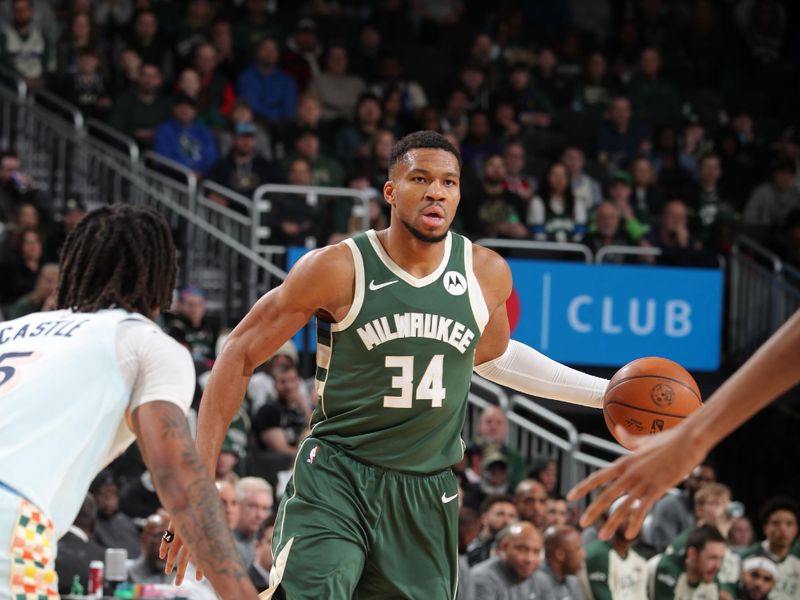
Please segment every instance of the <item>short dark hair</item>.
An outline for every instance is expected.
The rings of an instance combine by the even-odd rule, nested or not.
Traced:
[[[58,295],[58,308],[84,312],[95,312],[102,309],[114,307],[149,316],[154,309],[167,310],[171,303],[177,268],[175,247],[169,227],[163,217],[153,209],[121,204],[101,207],[87,214],[68,236],[63,247]]]
[[[689,535],[686,544],[686,549],[693,548],[700,553],[708,542],[721,542],[725,543],[725,539],[716,527],[709,525],[703,525],[693,530]]]
[[[407,153],[413,150],[422,148],[441,149],[450,153],[457,159],[460,169],[462,165],[461,156],[459,150],[441,134],[437,132],[429,130],[421,130],[412,133],[404,137],[397,142],[391,152],[388,168],[390,172],[398,162],[402,161]]]
[[[796,520],[800,520],[798,517],[799,507],[797,502],[791,498],[786,496],[779,496],[768,499],[761,508],[759,515],[759,519],[763,527],[772,515],[774,513],[782,510],[790,512],[794,515]]]
[[[484,514],[490,510],[492,506],[499,503],[503,503],[514,504],[513,500],[510,495],[504,494],[495,494],[489,496],[483,500],[480,506],[480,515]]]

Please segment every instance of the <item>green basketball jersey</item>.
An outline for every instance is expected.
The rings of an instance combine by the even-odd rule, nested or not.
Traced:
[[[318,322],[316,383],[319,400],[312,418],[312,436],[331,442],[365,463],[409,473],[430,473],[447,468],[462,459],[463,447],[460,436],[464,421],[475,348],[488,319],[488,311],[472,268],[472,246],[468,239],[453,233],[447,235],[442,263],[430,274],[420,279],[404,271],[390,258],[372,230],[346,241],[355,263],[354,299],[350,311],[340,323]]]

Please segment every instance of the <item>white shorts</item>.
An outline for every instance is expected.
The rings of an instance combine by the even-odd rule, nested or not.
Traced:
[[[57,578],[55,571],[56,539],[52,521],[31,503],[0,483],[0,600],[39,600],[43,598],[58,599]]]

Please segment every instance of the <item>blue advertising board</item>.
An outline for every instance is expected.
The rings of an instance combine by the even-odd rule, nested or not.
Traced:
[[[618,265],[581,265],[557,262],[510,259],[509,263],[513,275],[515,292],[509,306],[513,337],[562,362],[582,365],[619,366],[641,356],[661,356],[676,361],[688,369],[716,370],[720,363],[723,280],[720,270]]]

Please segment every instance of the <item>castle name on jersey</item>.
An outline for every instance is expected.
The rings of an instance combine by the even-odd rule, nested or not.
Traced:
[[[408,312],[377,318],[357,328],[357,332],[368,351],[384,343],[396,339],[417,337],[442,341],[456,348],[461,354],[465,353],[475,336],[474,332],[463,324],[455,320],[437,315],[425,313]],[[393,321],[394,331],[390,323],[390,317]]]
[[[24,324],[15,331],[15,327],[9,326],[0,328],[0,345],[10,341],[22,338],[29,338],[45,336],[72,337],[73,332],[78,329],[82,325],[88,322],[88,319],[65,319],[67,320],[48,321],[44,321],[36,325],[28,323]]]

